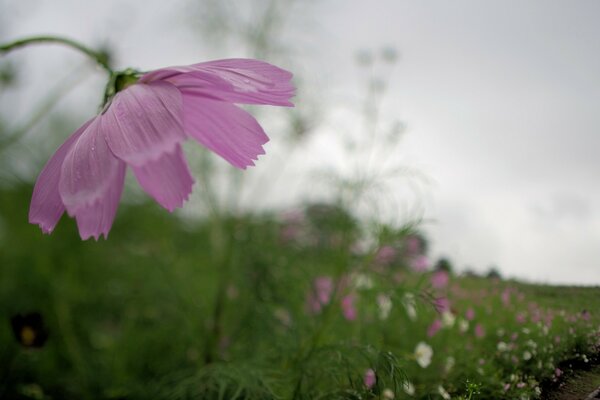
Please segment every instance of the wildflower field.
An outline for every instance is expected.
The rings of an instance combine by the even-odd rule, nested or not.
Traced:
[[[276,213],[218,216],[185,222],[153,205],[122,205],[108,240],[83,242],[79,238],[74,221],[65,218],[51,236],[42,235],[36,227],[25,223],[31,186],[13,186],[0,194],[0,316],[0,398],[15,399],[440,399],[539,399],[556,389],[571,372],[596,363],[600,346],[600,289],[535,285],[454,273],[448,261],[428,260],[427,241],[417,226],[396,227],[361,223],[340,205],[315,204]]]

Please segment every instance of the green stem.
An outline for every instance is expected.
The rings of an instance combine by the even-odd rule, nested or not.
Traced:
[[[113,70],[110,68],[107,55],[101,52],[95,51],[75,41],[66,38],[53,36],[36,36],[22,39],[0,45],[0,54],[7,53],[11,51],[31,44],[46,43],[52,43],[61,44],[75,49],[83,53],[94,60],[98,64],[106,70],[109,74],[113,75]]]

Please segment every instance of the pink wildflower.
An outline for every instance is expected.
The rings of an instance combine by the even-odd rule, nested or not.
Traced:
[[[485,331],[484,327],[480,324],[476,324],[475,329],[475,336],[478,338],[483,338],[485,335]]]
[[[367,389],[370,389],[375,385],[376,381],[376,375],[373,369],[367,369],[364,375],[363,382]]]
[[[313,286],[307,297],[308,306],[310,311],[315,314],[320,312],[323,306],[330,302],[334,287],[333,281],[331,277],[323,276],[316,278],[313,283]]]
[[[446,311],[450,311],[450,302],[448,298],[444,297],[435,300],[435,306],[437,311],[441,313],[445,312]]]
[[[434,272],[434,273],[431,277],[431,283],[433,287],[439,289],[443,288],[447,285],[449,280],[449,276],[447,272],[442,270]]]
[[[406,254],[409,256],[414,256],[420,254],[422,250],[421,247],[421,240],[416,236],[410,236],[406,238],[405,248]]]
[[[555,370],[555,374],[554,374],[557,378],[563,375],[563,371],[561,369],[557,368]]]
[[[289,99],[294,93],[294,88],[290,81],[292,74],[265,62],[248,59],[232,59],[206,62],[188,66],[163,68],[142,75],[138,80],[134,75],[122,74],[125,79],[135,82],[116,93],[101,114],[87,121],[66,140],[47,163],[38,178],[33,193],[29,214],[30,223],[38,224],[44,233],[51,233],[65,211],[76,219],[81,239],[107,237],[114,219],[123,188],[126,169],[129,165],[141,187],[162,206],[170,211],[182,206],[190,195],[194,181],[190,172],[180,144],[189,138],[193,138],[238,168],[244,169],[265,152],[261,146],[269,140],[256,119],[233,103],[293,106]]]
[[[357,312],[354,303],[356,295],[350,294],[342,298],[341,305],[343,314],[346,320],[350,321],[354,321],[357,316]]]
[[[474,319],[475,315],[473,308],[469,307],[471,308],[468,308],[465,314],[466,319],[470,321]]]
[[[423,272],[427,270],[429,266],[429,259],[424,255],[419,255],[415,257],[410,261],[410,267],[414,270],[418,272]]]
[[[442,328],[443,324],[441,320],[437,319],[435,319],[429,327],[428,326],[427,333],[428,337],[432,337],[436,335],[438,331]]]
[[[379,248],[375,256],[375,262],[380,265],[388,265],[393,262],[396,256],[397,252],[395,248],[389,245],[386,245]]]

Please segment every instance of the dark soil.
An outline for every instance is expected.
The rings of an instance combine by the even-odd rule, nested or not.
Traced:
[[[547,400],[583,400],[588,398],[587,396],[600,388],[600,365],[598,365],[588,370],[580,370],[575,372],[570,376],[557,388],[544,398]],[[600,393],[598,393],[591,399],[600,399]]]

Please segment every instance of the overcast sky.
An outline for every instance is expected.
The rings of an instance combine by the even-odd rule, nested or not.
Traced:
[[[408,127],[397,158],[428,175],[432,182],[423,201],[428,222],[425,227],[433,242],[433,256],[447,255],[459,266],[484,271],[493,263],[506,275],[538,282],[600,284],[600,158],[598,154],[600,147],[600,2],[596,0],[483,1],[469,0],[410,1],[406,0],[372,1],[330,0],[312,8],[312,24],[297,44],[298,52],[306,58],[300,67],[307,73],[304,85],[317,87],[328,82],[322,101],[335,101],[356,95],[358,73],[354,60],[357,50],[395,47],[401,56],[393,73],[384,106],[385,116],[401,119]],[[1,3],[11,16],[2,16],[0,36],[8,38],[37,33],[59,33],[96,45],[106,40],[116,47],[119,66],[135,65],[144,69],[196,62],[200,54],[212,55],[180,18],[185,12],[185,2],[145,1],[127,1],[25,0]],[[44,92],[43,82],[52,83],[54,76],[83,63],[78,55],[63,50],[43,49],[19,53],[18,59],[44,61],[24,65],[34,82],[41,82],[35,90]],[[83,118],[95,109],[98,97],[83,101],[76,91],[64,104],[76,105]],[[31,86],[27,95],[14,100],[22,113],[31,102]],[[86,87],[102,87],[102,75],[90,76]],[[216,54],[233,58],[237,54]]]

